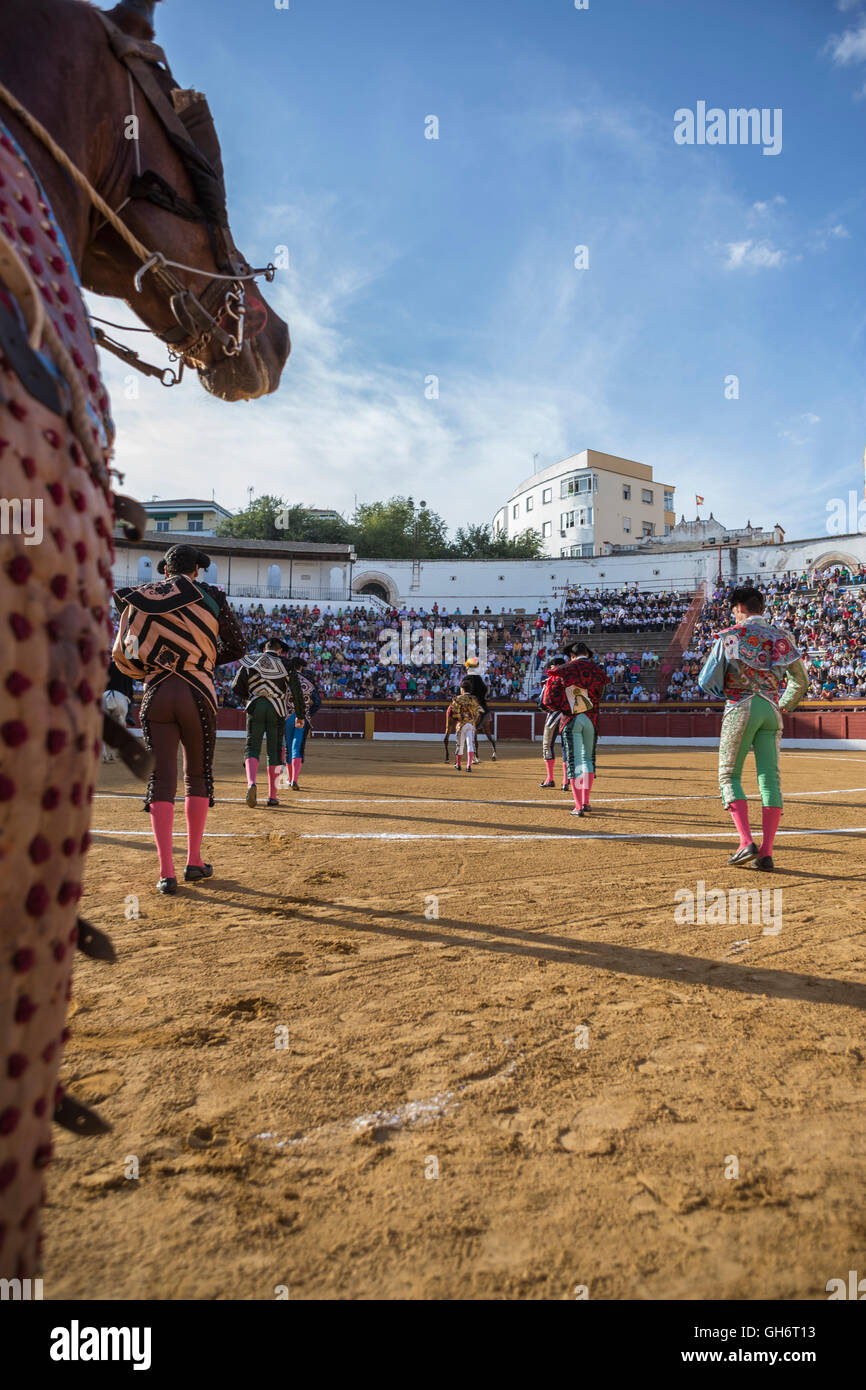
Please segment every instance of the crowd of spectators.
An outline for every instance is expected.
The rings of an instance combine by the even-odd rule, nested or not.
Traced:
[[[815,576],[795,573],[758,581],[766,599],[766,618],[790,632],[804,658],[810,680],[807,699],[824,700],[866,699],[866,566],[852,572],[842,566]],[[673,673],[664,699],[682,701],[708,699],[697,684],[697,677],[717,633],[732,622],[729,598],[733,583],[717,587],[700,614],[680,668]]]
[[[540,615],[493,614],[490,609],[446,613],[439,606],[382,610],[357,607],[324,612],[316,606],[285,605],[267,612],[262,605],[232,604],[251,650],[259,650],[270,635],[285,640],[292,654],[303,654],[308,664],[306,674],[316,682],[324,699],[361,699],[421,702],[450,699],[465,673],[461,655],[479,655],[491,698],[501,700],[521,698],[538,620],[544,629],[548,620]],[[220,668],[217,683],[221,703],[232,708],[237,702],[230,686],[235,668]],[[430,632],[435,644],[423,646],[423,633]],[[411,660],[413,650],[434,660]]]
[[[659,632],[677,628],[691,601],[691,594],[674,591],[647,592],[634,584],[618,590],[593,590],[572,586],[567,591],[561,615],[561,626],[579,634],[618,632]]]

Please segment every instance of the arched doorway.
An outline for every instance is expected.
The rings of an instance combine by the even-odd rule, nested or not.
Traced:
[[[341,599],[345,598],[346,590],[346,580],[344,567],[341,565],[335,565],[330,568],[329,575],[329,597],[332,599]]]
[[[397,585],[389,574],[379,571],[362,571],[354,576],[352,587],[352,592],[355,597],[362,598],[366,596],[380,601],[390,606],[394,606],[399,598],[399,590]]]
[[[151,581],[153,577],[153,566],[151,557],[143,555],[139,557],[138,566],[138,579],[140,583],[146,583]]]
[[[388,595],[383,585],[375,582],[370,582],[355,592],[364,595],[369,595],[378,598],[384,602],[388,602]]]
[[[273,564],[268,567],[267,576],[267,586],[269,593],[274,593],[279,590],[281,583],[281,569],[279,565]]]
[[[855,573],[858,571],[861,561],[848,553],[834,550],[820,556],[809,564],[808,571],[812,576],[829,569],[833,569],[837,567],[844,567]]]

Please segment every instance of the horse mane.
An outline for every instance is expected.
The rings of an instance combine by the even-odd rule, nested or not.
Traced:
[[[154,6],[160,0],[121,0],[114,8],[106,11],[107,16],[121,29],[130,36],[152,41],[155,35],[154,18]]]

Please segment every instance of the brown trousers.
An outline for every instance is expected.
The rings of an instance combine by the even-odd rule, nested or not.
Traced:
[[[185,797],[210,797],[212,786],[212,765],[216,720],[215,713],[203,698],[198,698],[188,683],[181,676],[170,676],[158,686],[143,707],[141,720],[146,744],[154,752],[155,766],[148,793],[148,803],[155,801],[174,801],[178,779],[177,757],[178,745],[182,745]]]

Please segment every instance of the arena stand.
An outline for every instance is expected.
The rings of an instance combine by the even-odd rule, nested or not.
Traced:
[[[783,576],[769,581],[759,576],[753,579],[766,595],[768,618],[790,631],[805,659],[810,678],[809,699],[821,701],[866,701],[866,568],[854,573],[839,567],[813,578],[805,574]],[[666,701],[693,702],[707,699],[697,684],[697,676],[717,631],[730,623],[729,585],[717,586],[698,618],[691,643],[661,697]]]
[[[690,591],[657,592],[648,587],[593,592],[576,587],[567,592],[559,612],[546,608],[535,614],[444,610],[350,608],[328,612],[315,606],[286,605],[269,613],[259,604],[233,603],[252,650],[259,649],[269,635],[278,635],[306,658],[325,701],[315,720],[314,737],[441,739],[444,710],[464,671],[460,665],[382,666],[379,657],[387,632],[408,623],[410,633],[436,626],[447,632],[476,626],[487,633],[487,676],[497,738],[539,738],[544,716],[525,691],[539,688],[546,659],[568,641],[586,640],[607,670],[608,682],[601,723],[602,737],[615,742],[690,740],[709,745],[718,737],[722,708],[702,693],[695,681],[714,634],[730,623],[729,584],[711,591],[674,670],[665,672],[667,689],[656,688],[664,661],[695,596]],[[866,740],[866,569],[853,574],[840,569],[814,577],[804,574],[754,578],[768,597],[768,614],[791,631],[806,656],[811,679],[809,696],[802,709],[786,721],[786,740]],[[219,731],[238,735],[246,721],[231,690],[233,666],[218,671]]]

